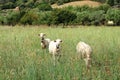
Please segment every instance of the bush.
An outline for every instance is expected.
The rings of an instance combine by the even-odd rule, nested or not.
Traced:
[[[4,17],[2,16],[0,16],[0,24],[3,25],[4,23]],[[1,14],[0,13],[0,15],[1,15]]]
[[[105,20],[105,11],[101,10],[97,11],[95,11],[91,13],[90,13],[89,17],[91,24],[95,25],[99,25],[104,24]]]
[[[33,24],[40,25],[40,24],[44,24],[51,25],[52,23],[51,12],[50,11],[48,12],[39,12],[38,16],[38,20],[34,21]]]
[[[77,12],[76,16],[77,14],[77,17],[75,21],[77,24],[88,25],[90,24],[89,13],[91,12],[87,11],[82,11],[84,12]]]
[[[45,3],[41,3],[36,7],[38,7],[40,11],[48,11],[52,10],[52,8],[49,4],[44,2]]]
[[[107,4],[111,5],[109,6],[114,6],[114,0],[107,0]]]
[[[58,24],[63,23],[63,27],[64,25],[68,25],[68,23],[72,21],[76,18],[76,14],[71,12],[71,11],[66,10],[62,9],[64,10],[60,9],[56,9],[58,10],[53,11],[51,15],[52,17],[53,24]]]
[[[110,19],[110,21],[114,21],[115,25],[120,25],[120,10],[118,9],[109,9],[106,14],[106,18],[109,22]]]
[[[81,6],[75,7],[75,11],[79,12],[86,11],[90,11],[92,8],[87,5],[83,5],[85,6]]]
[[[0,14],[0,24],[7,25],[14,25],[18,23],[20,19],[21,15],[19,11],[7,10],[2,10]]]
[[[106,13],[109,8],[112,8],[107,4],[104,4],[100,5],[100,6],[95,8],[95,10],[104,10],[105,12]]]
[[[26,8],[27,7],[30,8],[34,8],[34,1],[32,0],[25,3]]]
[[[15,25],[19,22],[21,15],[20,17],[20,12],[19,11],[15,12],[17,11],[13,11],[11,12],[6,16],[7,20],[7,24],[11,25]]]
[[[10,2],[6,3],[5,2],[2,6],[1,4],[1,9],[10,9],[15,7],[14,3]]]
[[[33,10],[29,10],[31,11],[26,12],[22,18],[20,19],[20,23],[25,24],[23,25],[27,24],[31,25],[36,21],[38,20],[38,13]]]

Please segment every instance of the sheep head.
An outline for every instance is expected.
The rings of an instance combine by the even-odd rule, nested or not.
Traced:
[[[47,35],[45,33],[41,33],[37,35],[41,38],[43,38]]]

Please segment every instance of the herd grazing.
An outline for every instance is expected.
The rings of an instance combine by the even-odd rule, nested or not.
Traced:
[[[60,50],[61,52],[61,46],[60,46],[62,42],[62,40],[60,39],[52,40],[48,38],[44,38],[46,37],[46,34],[45,33],[42,33],[38,34],[40,38],[41,42],[41,45],[42,49],[48,49],[49,53],[52,55],[53,59],[53,62],[55,66],[56,60],[58,61],[61,55]],[[80,56],[79,57],[83,59],[85,62],[86,68],[89,69],[90,69],[91,65],[91,60],[92,50],[91,46],[84,42],[80,42],[82,41],[78,42],[78,44],[76,46],[76,50],[78,54],[76,54]]]

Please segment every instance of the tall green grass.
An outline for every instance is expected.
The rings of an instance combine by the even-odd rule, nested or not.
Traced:
[[[118,27],[94,27],[66,28],[50,28],[30,27],[6,27],[1,26],[0,29],[0,80],[120,80],[120,32],[120,28]],[[55,40],[53,39],[59,38],[63,40],[62,47],[62,52],[61,50],[62,55],[60,61],[58,61],[55,67],[53,64],[51,55],[49,55],[48,50],[42,50],[40,44],[40,40],[37,34],[41,32],[46,33],[49,38]],[[93,58],[92,67],[90,71],[91,72],[86,73],[86,69],[85,66],[84,61],[77,58],[78,54],[76,52],[76,45],[79,41],[83,41],[87,43],[92,47],[93,51],[92,58]]]

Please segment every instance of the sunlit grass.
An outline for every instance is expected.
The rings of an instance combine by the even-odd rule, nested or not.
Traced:
[[[27,27],[19,27],[21,26],[15,27],[8,27],[4,26],[3,28],[1,25],[0,30],[0,80],[119,80],[120,78],[120,36],[119,38],[120,32],[120,28],[118,27],[90,27],[70,28],[53,28]],[[54,66],[52,61],[52,57],[49,55],[48,50],[42,50],[40,44],[40,40],[37,34],[41,32],[46,33],[49,38],[55,40],[53,39],[59,38],[63,40],[62,47],[62,56],[59,62]],[[92,57],[94,61],[92,63],[92,67],[89,73],[86,73],[86,69],[85,66],[84,61],[77,58],[77,54],[75,49],[76,45],[79,41],[83,41],[87,43],[92,46],[93,51],[93,53]]]

